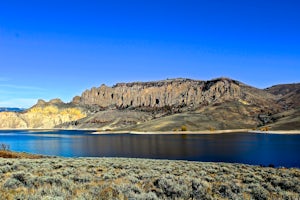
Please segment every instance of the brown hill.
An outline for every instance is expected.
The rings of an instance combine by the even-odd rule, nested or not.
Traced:
[[[269,88],[267,88],[264,90],[270,93],[276,95],[278,103],[285,109],[287,110],[288,109],[299,108],[300,106],[300,83],[296,83],[292,84],[282,84],[273,86]]]
[[[269,125],[274,130],[300,130],[300,108],[296,108],[298,109],[291,109],[271,116],[273,117],[272,118],[276,120],[274,120],[275,122]]]

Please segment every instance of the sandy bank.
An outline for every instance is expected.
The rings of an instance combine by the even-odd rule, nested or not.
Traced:
[[[229,130],[224,130],[204,131],[159,131],[100,131],[92,132],[92,134],[143,134],[169,134],[181,134],[179,135],[186,134],[216,134],[235,133],[254,133],[273,134],[300,134],[300,130],[287,130],[267,131],[258,131],[247,129],[233,129]]]
[[[248,129],[235,129],[233,130],[224,130],[206,131],[97,131],[92,133],[95,134],[116,134],[114,133],[120,134],[124,133],[129,134],[181,134],[179,135],[186,134],[214,134],[231,133],[236,133],[240,132],[240,133],[244,132],[248,132],[250,130]]]
[[[89,129],[88,128],[78,129],[74,129],[54,128],[0,128],[1,131],[12,131],[17,130],[22,131],[39,131],[43,132],[52,131],[91,131],[91,134],[181,134],[179,135],[186,134],[214,134],[235,133],[248,133],[246,132],[252,133],[273,134],[300,134],[300,130],[277,130],[263,131],[247,129],[240,129],[220,130],[216,130],[212,131],[208,130],[190,131],[133,131],[129,130],[121,131],[116,130],[114,131],[101,131],[98,129],[93,128]]]
[[[270,134],[300,134],[300,130],[278,130],[262,131],[252,130],[248,132],[255,133]]]

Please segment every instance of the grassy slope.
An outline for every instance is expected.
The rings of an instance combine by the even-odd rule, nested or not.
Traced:
[[[295,199],[300,198],[300,169],[278,169],[238,164],[210,163],[139,159],[105,158],[87,158],[71,159],[55,158],[33,159],[2,159],[0,161],[0,197],[3,199]]]
[[[183,125],[187,127],[187,130],[192,131],[210,130],[213,129],[217,130],[236,129],[249,129],[253,128],[257,126],[258,122],[253,115],[254,110],[259,110],[256,106],[244,105],[242,103],[234,102],[228,102],[221,105],[213,106],[208,106],[198,110],[191,112],[186,112],[163,117],[142,123],[128,128],[127,130],[144,131],[167,131],[180,130]]]
[[[293,110],[291,110],[277,114],[273,116],[276,120],[276,122],[270,125],[273,131],[274,130],[300,130],[300,108]]]

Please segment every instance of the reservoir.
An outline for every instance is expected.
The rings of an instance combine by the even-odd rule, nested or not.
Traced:
[[[10,150],[15,151],[67,157],[120,157],[143,158],[165,159],[210,162],[220,162],[239,163],[268,166],[273,165],[277,167],[300,167],[300,134],[293,135],[273,134],[247,133],[206,134],[194,134],[190,135],[180,134],[173,135],[153,134],[94,134],[90,131],[60,131],[42,131],[2,130],[0,133],[0,142],[10,146]]]

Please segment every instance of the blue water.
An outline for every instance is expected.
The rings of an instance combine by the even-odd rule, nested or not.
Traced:
[[[235,163],[241,163],[267,166],[271,164],[276,166],[293,167],[300,167],[300,135],[288,135],[266,134],[244,133],[200,135],[147,135],[115,134],[95,135],[88,131],[51,131],[47,132],[35,131],[0,131],[0,143],[4,143],[10,145],[10,149],[14,151],[26,152],[39,154],[69,157],[130,157],[141,158],[174,159],[200,161],[226,162]]]

